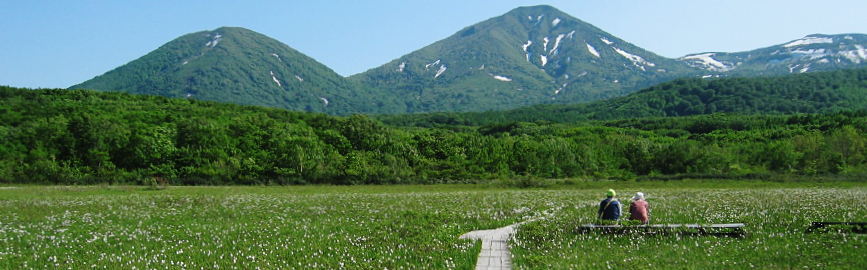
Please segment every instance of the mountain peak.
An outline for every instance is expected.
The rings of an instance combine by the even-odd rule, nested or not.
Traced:
[[[238,104],[274,107],[302,111],[312,111],[336,114],[344,114],[368,111],[371,103],[376,104],[376,95],[368,93],[369,89],[347,80],[326,66],[280,42],[257,32],[239,27],[221,27],[214,30],[197,32],[185,35],[171,41],[142,57],[127,64],[71,88],[123,92],[218,101],[230,101]]]
[[[376,88],[384,88],[409,100],[410,112],[443,110],[462,111],[476,110],[483,99],[489,109],[507,109],[541,103],[564,103],[583,102],[622,95],[653,83],[669,79],[681,71],[690,70],[686,65],[660,56],[633,45],[548,5],[517,8],[503,15],[489,19],[465,28],[451,36],[375,69],[350,77]]]
[[[560,13],[555,15],[567,14],[550,5],[542,5],[526,6],[519,7],[514,9],[507,13],[506,15],[516,13],[522,14],[531,13]]]
[[[573,21],[582,24],[586,24],[586,23],[550,5],[539,5],[535,6],[526,6],[517,8],[503,15],[503,17],[514,17],[522,20],[530,24],[537,26],[541,25],[544,20],[551,28],[558,26],[561,22],[568,21]]]

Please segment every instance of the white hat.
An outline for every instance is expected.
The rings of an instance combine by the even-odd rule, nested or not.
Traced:
[[[640,192],[637,192],[635,196],[634,195],[633,200],[637,200],[644,199],[645,196],[644,193]]]

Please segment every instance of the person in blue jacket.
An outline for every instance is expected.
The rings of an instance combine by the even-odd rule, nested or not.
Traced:
[[[598,216],[600,220],[618,220],[621,214],[621,205],[619,201],[615,197],[616,193],[613,189],[609,189],[606,193],[607,198],[601,202],[598,212]]]

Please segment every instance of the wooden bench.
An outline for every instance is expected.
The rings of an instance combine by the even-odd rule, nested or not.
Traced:
[[[847,231],[855,233],[867,233],[867,222],[812,222],[810,227],[807,230],[807,232],[814,232],[818,230],[820,232],[826,232],[832,229],[836,231]],[[826,230],[819,230],[821,229],[828,229]]]
[[[608,233],[627,233],[638,232],[654,234],[675,233],[688,233],[700,235],[717,235],[740,236],[744,234],[744,223],[727,223],[725,224],[653,224],[631,225],[608,225],[588,224],[580,225],[577,229],[582,232],[587,232],[596,231]]]

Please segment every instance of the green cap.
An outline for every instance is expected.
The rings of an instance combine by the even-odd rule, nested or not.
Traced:
[[[606,193],[606,194],[608,197],[612,197],[616,196],[616,193],[613,189],[609,189]]]

